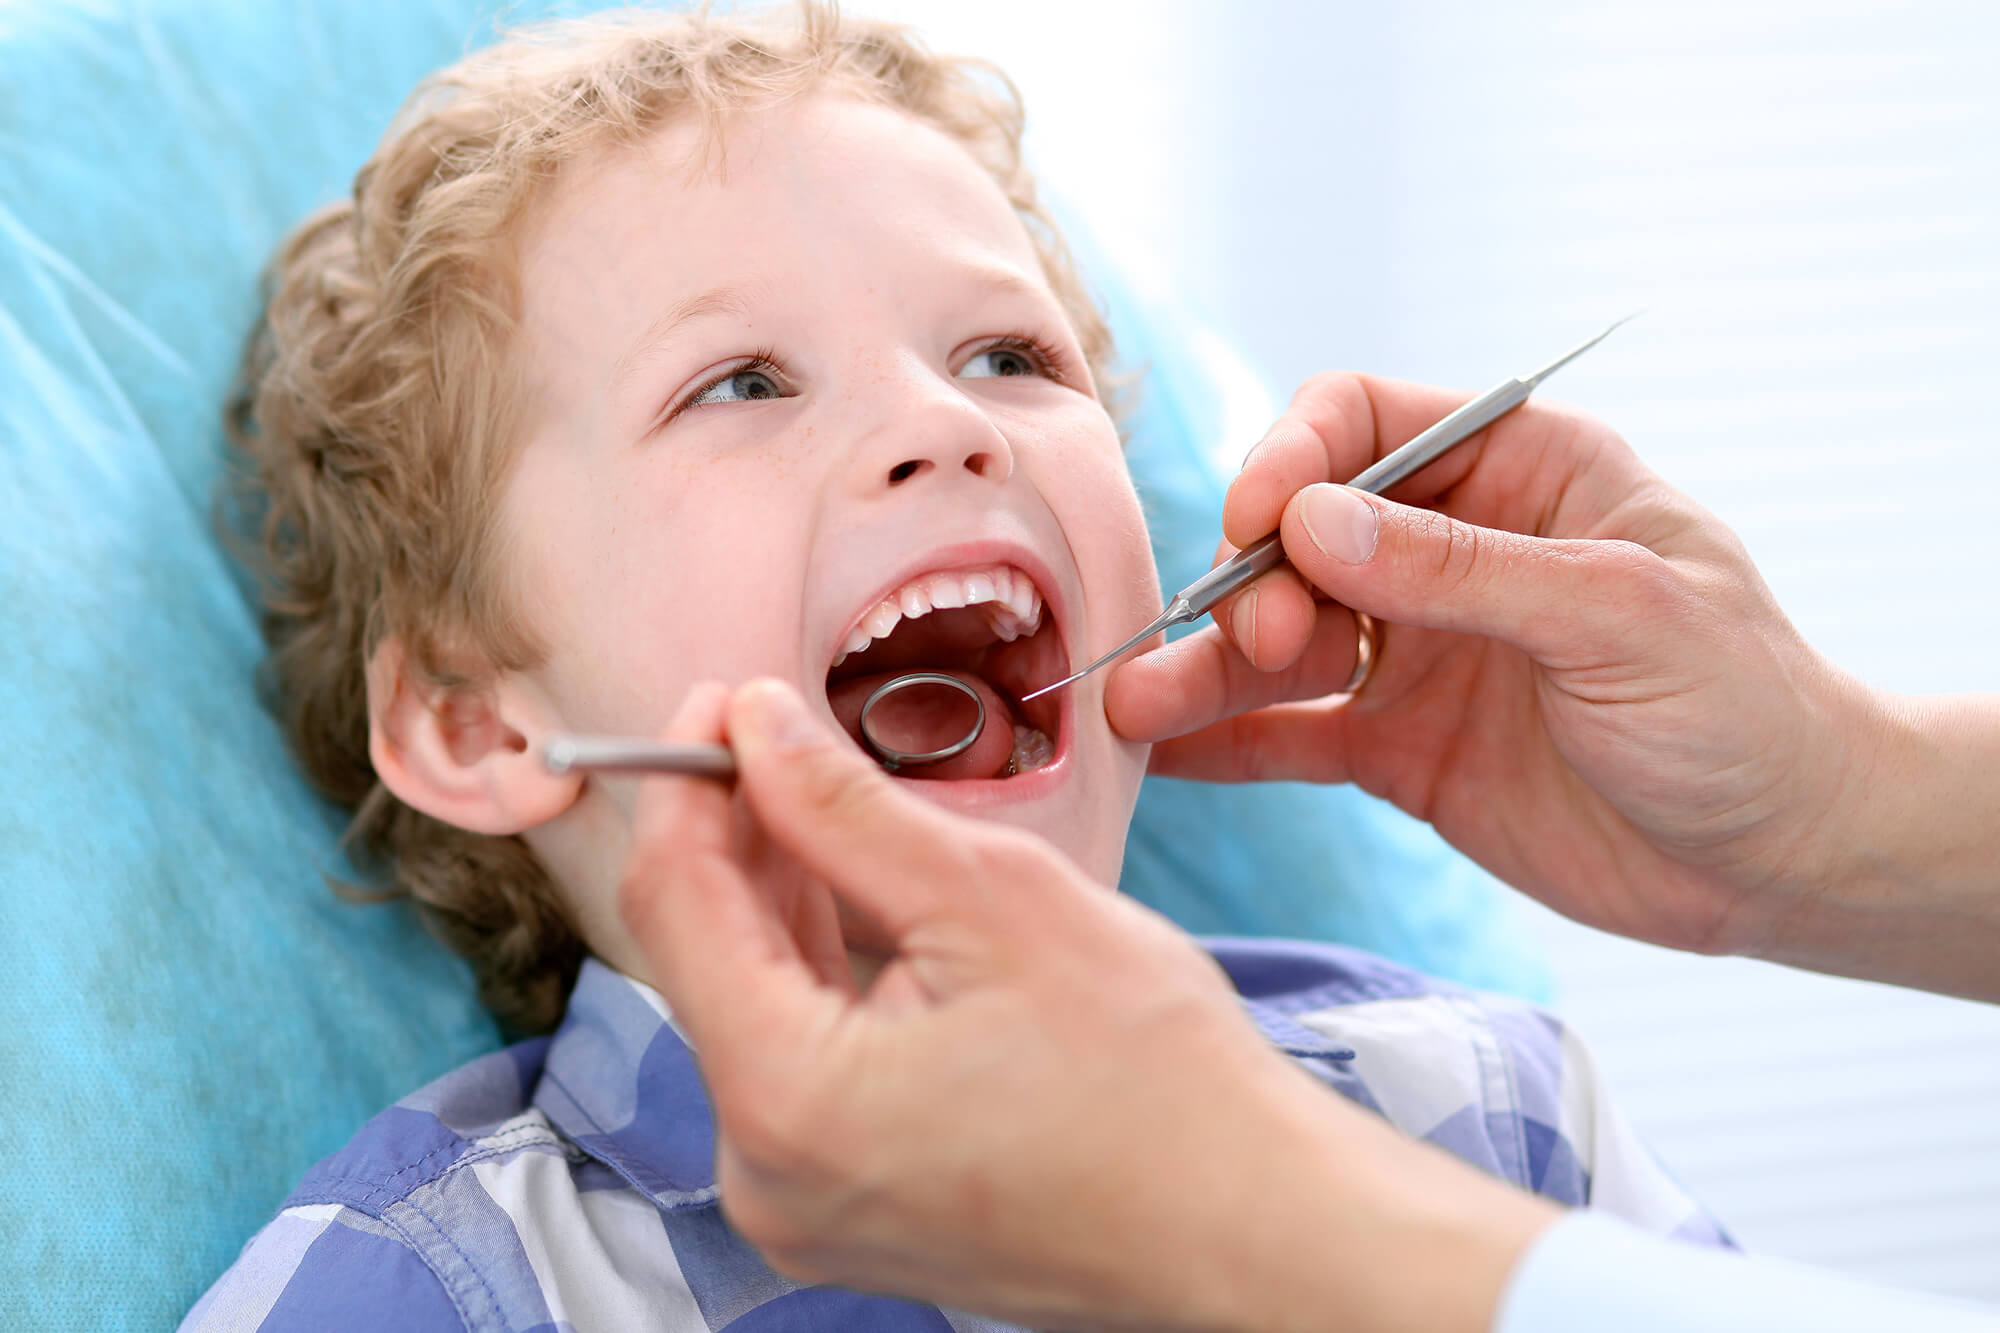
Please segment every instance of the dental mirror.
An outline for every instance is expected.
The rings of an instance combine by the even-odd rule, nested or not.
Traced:
[[[890,679],[871,692],[861,710],[859,725],[863,744],[886,771],[937,764],[970,750],[983,733],[988,716],[978,691],[957,677],[937,672],[910,672]],[[634,738],[559,734],[548,737],[543,746],[543,767],[554,775],[577,771],[681,774],[731,780],[737,775],[734,757],[728,747],[719,744],[658,742]],[[959,738],[946,746],[924,749],[911,749],[941,735]]]
[[[864,743],[884,769],[892,773],[903,767],[935,764],[964,753],[980,739],[987,721],[986,705],[977,690],[955,676],[934,672],[912,672],[895,677],[875,689],[863,704],[858,725]],[[908,748],[942,736],[957,736],[956,740],[942,747],[919,750]],[[884,716],[878,715],[878,707],[890,699],[898,701]]]

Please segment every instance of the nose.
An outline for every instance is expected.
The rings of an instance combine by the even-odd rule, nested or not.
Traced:
[[[927,367],[910,366],[899,373],[884,376],[873,389],[868,417],[874,424],[861,433],[851,461],[851,483],[864,495],[879,495],[916,486],[963,482],[972,477],[992,484],[1004,483],[1014,471],[1014,453],[1007,439],[985,410],[962,390],[956,382]]]

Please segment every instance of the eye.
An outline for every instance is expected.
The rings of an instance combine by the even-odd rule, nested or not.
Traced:
[[[1027,354],[1015,348],[1001,347],[981,352],[972,357],[959,372],[960,376],[968,378],[1005,377],[1034,374],[1036,367]]]
[[[719,403],[758,401],[783,397],[783,391],[771,371],[756,365],[747,365],[731,371],[706,385],[689,398],[683,406],[688,407]]]
[[[1051,378],[1059,378],[1054,369],[1057,358],[1027,339],[1008,339],[996,343],[976,353],[965,362],[957,374],[963,378],[1011,377],[1035,375]]]

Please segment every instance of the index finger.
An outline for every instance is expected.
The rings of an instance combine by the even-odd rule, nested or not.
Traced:
[[[771,679],[748,683],[731,701],[730,725],[747,799],[771,838],[828,883],[838,899],[897,941],[936,917],[976,903],[981,885],[972,873],[973,847],[990,844],[999,836],[990,826],[959,816],[898,787],[875,762],[818,722],[792,687]]]
[[[621,917],[650,965],[651,978],[708,1062],[754,1046],[799,1017],[800,1002],[818,996],[821,983],[769,899],[748,880],[734,854],[731,795],[724,783],[700,777],[651,778],[642,784],[635,813],[632,843],[617,894]],[[725,687],[704,685],[692,690],[665,739],[716,743],[724,739],[728,693]]]
[[[1221,631],[1212,625],[1115,667],[1105,692],[1105,711],[1115,730],[1127,739],[1158,744],[1274,704],[1327,697],[1351,676],[1356,660],[1358,633],[1353,615],[1334,613],[1318,616],[1303,650],[1284,669],[1262,671],[1225,646]]]
[[[1275,530],[1290,498],[1309,484],[1346,482],[1468,401],[1472,395],[1460,391],[1348,372],[1333,372],[1310,377],[1296,392],[1285,412],[1253,449],[1226,494],[1223,521],[1225,536],[1238,546],[1247,546]],[[1393,489],[1395,497],[1409,501],[1431,497],[1455,484],[1473,467],[1484,441],[1476,436]]]

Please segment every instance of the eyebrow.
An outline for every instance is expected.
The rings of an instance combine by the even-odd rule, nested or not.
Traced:
[[[743,314],[746,306],[744,288],[730,284],[720,284],[672,306],[654,321],[623,355],[614,367],[609,382],[613,393],[621,391],[628,380],[656,356],[661,347],[681,325],[693,320],[717,314]]]
[[[1060,310],[1060,303],[1051,291],[1010,266],[985,263],[968,265],[966,272],[971,282],[994,296],[1037,298],[1053,302]]]

